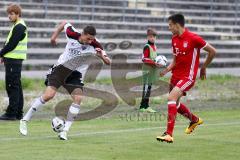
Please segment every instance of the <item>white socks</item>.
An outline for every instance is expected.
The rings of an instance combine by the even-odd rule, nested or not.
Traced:
[[[64,131],[69,131],[70,128],[74,120],[77,116],[80,111],[80,105],[72,103],[70,107],[69,108],[68,114],[67,115],[67,119],[65,124]]]
[[[67,119],[65,123],[64,131],[69,131],[70,128],[75,118],[76,118],[80,111],[80,105],[72,103],[70,107],[69,106],[69,110],[67,115]],[[23,118],[24,121],[29,121],[31,118],[33,114],[34,113],[46,102],[41,98],[43,97],[38,97],[40,98],[35,99],[32,104],[30,108]]]
[[[43,97],[38,97],[40,98],[36,98],[31,105],[30,109],[28,111],[23,118],[24,121],[29,121],[31,118],[34,112],[35,112],[46,102],[41,98]]]

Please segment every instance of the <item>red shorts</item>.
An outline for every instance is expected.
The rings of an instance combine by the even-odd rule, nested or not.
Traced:
[[[180,79],[178,78],[172,77],[170,83],[170,90],[169,92],[171,92],[171,90],[175,87],[181,88],[179,89],[182,91],[184,96],[186,96],[186,92],[188,91],[194,86],[195,80],[184,79]]]

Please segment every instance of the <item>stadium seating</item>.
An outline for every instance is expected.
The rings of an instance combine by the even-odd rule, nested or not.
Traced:
[[[210,67],[215,68],[240,68],[240,18],[239,4],[234,0],[216,0],[212,1],[204,0],[200,2],[196,0],[138,0],[137,6],[134,0],[117,0],[113,1],[107,0],[67,0],[48,0],[48,6],[45,6],[47,0],[14,0],[20,3],[23,9],[23,16],[29,28],[29,43],[28,60],[24,62],[23,69],[27,72],[39,71],[43,75],[50,65],[56,62],[56,60],[63,51],[66,41],[63,33],[59,38],[59,45],[55,47],[50,46],[50,37],[56,26],[64,19],[69,20],[77,29],[81,30],[85,25],[90,24],[96,26],[98,34],[97,37],[104,45],[109,42],[114,42],[118,44],[124,40],[130,40],[133,44],[129,50],[120,50],[119,48],[108,53],[112,56],[118,54],[126,54],[137,69],[141,63],[141,57],[142,49],[146,41],[146,28],[153,27],[157,29],[159,34],[157,42],[158,52],[171,59],[171,34],[168,30],[167,18],[170,14],[182,12],[186,17],[187,25],[189,29],[198,33],[214,46],[217,48],[217,57]],[[7,5],[11,2],[4,0],[0,2],[0,46],[2,46],[9,30],[9,24],[5,11]],[[119,65],[120,69],[124,69],[125,65]],[[206,56],[202,53],[201,58]],[[0,69],[3,72],[3,65]]]

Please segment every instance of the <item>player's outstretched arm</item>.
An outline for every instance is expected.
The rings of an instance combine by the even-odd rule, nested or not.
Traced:
[[[67,22],[66,21],[62,21],[57,27],[55,31],[53,33],[51,37],[51,41],[50,39],[52,45],[56,45],[57,43],[56,38],[57,40],[58,35],[63,31],[64,27]]]
[[[163,70],[160,74],[161,78],[162,77],[166,74],[172,70],[176,63],[176,57],[177,56],[173,55],[173,60],[172,61],[167,68]]]
[[[107,55],[105,51],[100,48],[95,48],[97,52],[96,55],[102,59],[105,64],[110,65],[111,64],[111,60]]]
[[[211,63],[216,53],[216,50],[212,45],[208,44],[203,48],[208,54],[208,55],[206,59],[201,68],[200,73],[200,77],[202,80],[206,79],[206,70],[207,66]]]
[[[156,64],[152,59],[144,57],[142,60],[142,62],[146,64],[154,67],[157,66],[157,62]]]

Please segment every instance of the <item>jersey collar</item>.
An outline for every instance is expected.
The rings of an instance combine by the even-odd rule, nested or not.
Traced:
[[[187,34],[189,31],[186,27],[185,30],[182,35],[179,36],[179,38],[184,38]]]
[[[154,45],[156,43],[153,43],[148,40],[147,44],[148,43],[150,45]]]

